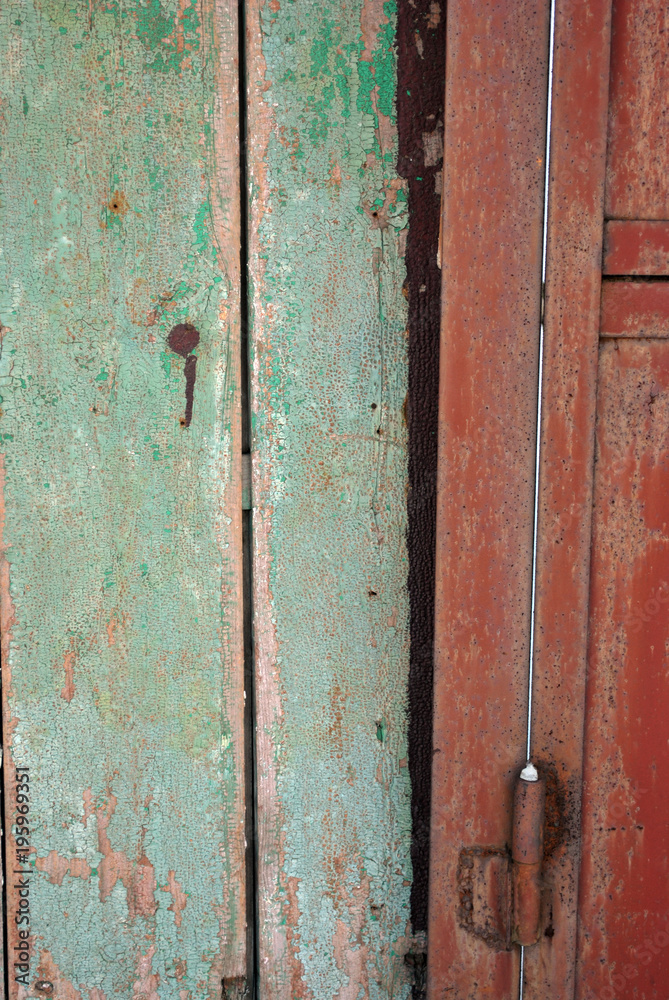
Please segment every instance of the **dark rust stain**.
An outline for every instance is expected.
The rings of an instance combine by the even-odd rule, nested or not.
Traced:
[[[180,422],[182,426],[189,427],[192,419],[193,404],[197,358],[192,352],[199,345],[200,335],[197,329],[191,323],[182,323],[174,326],[170,332],[167,342],[170,349],[185,359],[184,369],[186,381],[186,405],[185,414]]]
[[[543,850],[543,859],[545,863],[550,859],[560,845],[566,841],[568,827],[566,815],[565,794],[559,780],[556,766],[551,762],[538,761],[537,766],[546,783],[545,802],[545,812]]]

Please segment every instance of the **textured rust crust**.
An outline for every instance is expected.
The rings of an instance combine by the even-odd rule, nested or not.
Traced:
[[[510,875],[510,858],[508,850],[504,848],[473,847],[464,849],[460,852],[457,870],[457,886],[458,894],[457,909],[459,925],[464,930],[478,938],[495,951],[510,949],[511,912]]]

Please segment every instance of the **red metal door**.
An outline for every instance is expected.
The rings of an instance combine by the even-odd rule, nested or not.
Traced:
[[[537,574],[533,756],[547,780],[541,933],[537,944],[524,950],[524,998],[661,997],[669,979],[668,799],[660,793],[667,767],[667,650],[669,475],[667,454],[669,403],[669,271],[668,136],[662,96],[667,88],[666,9],[659,1],[557,2],[548,242]],[[508,860],[514,782],[525,760],[533,446],[541,286],[536,249],[542,210],[530,193],[542,171],[548,2],[537,11],[518,3],[492,3],[483,11],[453,0],[449,7],[447,55],[435,687],[435,735],[429,959],[429,997],[508,998],[519,993],[519,955],[505,931],[509,905]]]
[[[599,362],[585,743],[577,998],[604,1000],[631,997],[646,1000],[666,998],[669,978],[669,824],[667,720],[669,716],[669,347],[669,138],[666,104],[669,73],[668,13],[662,0],[615,0],[613,14],[605,212],[606,216]]]

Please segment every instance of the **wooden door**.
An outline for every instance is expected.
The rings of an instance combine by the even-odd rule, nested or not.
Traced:
[[[403,294],[407,207],[405,184],[397,173],[395,7],[372,0],[320,7],[307,0],[241,4],[220,0],[17,0],[0,12],[2,233],[0,284],[3,503],[1,584],[9,998],[41,996],[67,1000],[200,1000],[243,996],[408,998],[413,975],[405,957],[418,947],[410,926],[410,787],[407,762],[408,616],[406,534],[407,305]],[[242,452],[252,454],[252,489],[242,498]]]
[[[669,128],[666,121],[666,96],[669,83],[669,49],[666,6],[657,2],[638,4],[617,0],[613,6],[611,70],[605,204],[605,226],[599,360],[584,771],[582,868],[579,911],[578,996],[606,1000],[634,995],[642,1000],[665,998],[669,976],[669,803],[664,791],[669,773],[667,722],[669,715],[669,554],[667,534],[669,519],[669,340]]]
[[[241,612],[239,293],[239,189],[237,148],[236,4],[59,3],[27,0],[2,7],[2,325],[3,467],[2,614],[9,995],[67,997],[212,997],[246,972],[245,938],[243,690]]]
[[[404,405],[407,389],[407,307],[403,293],[407,206],[405,183],[397,174],[395,6],[379,2],[315,5],[309,0],[267,4],[254,0],[247,9],[252,432],[254,525],[254,582],[257,702],[259,990],[264,1000],[410,996],[412,971],[405,958],[415,947],[410,925],[410,790],[407,755],[408,611],[406,533],[407,447]]]
[[[664,997],[668,975],[666,839],[669,820],[662,782],[666,771],[667,627],[666,525],[669,520],[667,464],[667,299],[668,137],[664,109],[668,63],[664,5],[657,3],[575,4],[559,0],[556,15],[545,328],[532,756],[548,780],[540,939],[524,951],[523,997]],[[493,5],[496,23],[453,1],[448,20],[446,157],[443,228],[443,280],[432,880],[429,952],[431,997],[516,997],[520,987],[519,952],[505,936],[513,784],[525,760],[527,693],[532,470],[528,384],[536,388],[536,350],[541,290],[530,270],[538,211],[526,197],[534,162],[531,132],[542,124],[527,91],[546,69],[545,47],[527,55],[526,36],[537,30],[520,3]],[[508,88],[492,88],[508,74]]]

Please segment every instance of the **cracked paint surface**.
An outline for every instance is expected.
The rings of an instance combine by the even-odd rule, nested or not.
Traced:
[[[404,406],[407,388],[406,302],[403,296],[406,199],[404,183],[397,174],[395,4],[378,0],[314,4],[306,0],[253,0],[248,7],[249,72],[250,258],[252,293],[252,352],[255,633],[257,671],[260,966],[262,1000],[404,998],[411,992],[403,956],[409,948],[410,804],[406,733],[408,622],[406,534],[407,451]]]
[[[220,997],[222,979],[244,973],[243,699],[241,658],[238,301],[239,267],[237,149],[236,3],[184,0],[13,0],[0,10],[1,94],[0,145],[2,252],[0,259],[1,384],[4,519],[1,580],[3,681],[9,822],[15,821],[14,767],[30,768],[30,975],[55,983],[55,997],[92,1000],[201,1000]],[[184,362],[165,342],[178,323],[195,325],[200,334],[192,422],[184,428]],[[11,997],[32,995],[10,972]],[[9,877],[9,927],[19,897]],[[16,865],[16,840],[8,837],[8,869]]]

